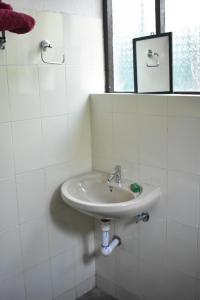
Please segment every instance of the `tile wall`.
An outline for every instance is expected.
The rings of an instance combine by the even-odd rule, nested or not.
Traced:
[[[87,256],[93,257],[94,244],[93,221],[67,207],[60,201],[59,186],[68,177],[92,169],[91,155],[94,169],[110,171],[116,163],[123,166],[123,176],[132,180],[159,185],[163,193],[160,202],[152,211],[149,223],[118,222],[113,225],[112,231],[122,236],[123,244],[114,254],[107,258],[96,256],[97,283],[100,287],[121,300],[149,300],[153,299],[200,300],[200,201],[199,197],[200,175],[200,97],[180,96],[92,95],[92,154],[91,150],[89,93],[102,93],[104,85],[101,0],[66,0],[50,1],[10,0],[16,10],[31,14],[36,18],[37,26],[32,33],[21,36],[7,33],[6,51],[0,51],[0,262],[0,300],[73,300],[94,286],[95,265],[94,258],[88,261]],[[39,44],[42,39],[49,39],[55,47],[46,54],[46,59],[59,60],[64,52],[66,57],[66,63],[62,66],[43,65],[40,59]],[[99,247],[100,234],[96,223],[96,247]]]
[[[71,176],[91,169],[91,151],[90,120],[88,98],[90,92],[103,92],[104,86],[103,48],[102,36],[101,1],[45,1],[13,0],[9,1],[16,10],[28,13],[36,19],[37,25],[31,33],[24,35],[6,34],[7,40],[5,51],[0,50],[0,300],[43,300],[58,299],[73,300],[94,286],[95,263],[92,255],[94,246],[93,221],[85,217],[64,205],[60,199],[59,192],[59,186],[66,179]],[[61,55],[65,53],[66,63],[61,66],[42,64],[40,57],[39,44],[42,39],[49,39],[55,47],[46,54],[46,59],[61,60]],[[89,254],[91,259],[86,259]]]
[[[123,169],[123,176],[134,181],[149,183],[162,187],[162,196],[159,203],[151,212],[149,222],[137,224],[130,221],[118,222],[113,225],[113,233],[120,235],[122,239],[122,245],[113,255],[105,258],[101,256],[96,258],[97,285],[121,300],[132,300],[136,299],[145,300],[169,300],[173,299],[180,300],[199,300],[200,272],[200,126],[200,96],[134,95],[92,95],[92,131],[93,163],[94,169],[110,172],[115,165],[120,164]],[[96,245],[98,248],[100,241],[100,235],[97,223],[96,236]]]

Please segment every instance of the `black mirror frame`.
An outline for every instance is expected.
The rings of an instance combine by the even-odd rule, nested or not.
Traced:
[[[173,93],[173,61],[172,54],[173,56],[172,45],[172,32],[167,32],[169,33],[165,33],[159,34],[146,36],[138,38],[133,39],[133,61],[134,79],[134,92],[137,93],[138,93],[138,85],[137,66],[137,50],[136,46],[137,42],[145,40],[158,38],[161,37],[168,37],[169,45],[169,90],[165,91],[151,92],[144,92],[144,94],[166,94]]]

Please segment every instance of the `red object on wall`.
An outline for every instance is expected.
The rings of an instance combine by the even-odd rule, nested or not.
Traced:
[[[30,31],[34,28],[35,22],[34,18],[26,14],[15,12],[9,4],[6,4],[0,1],[0,31],[8,31],[19,34],[22,34],[26,33]]]
[[[13,10],[12,6],[8,4],[4,3],[0,0],[0,9],[4,9]]]

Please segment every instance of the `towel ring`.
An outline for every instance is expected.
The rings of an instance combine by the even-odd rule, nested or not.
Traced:
[[[53,48],[50,42],[46,40],[42,40],[44,41],[41,41],[40,45],[41,53],[41,61],[42,59],[43,63],[48,64],[52,64],[61,65],[65,63],[65,57],[63,53],[63,56],[62,61],[60,62],[46,61],[43,55],[43,51],[44,53],[47,49],[48,48]]]
[[[159,54],[156,52],[154,52],[150,49],[148,49],[147,54],[147,58],[153,59],[156,58],[156,60],[155,64],[149,64],[147,60],[146,62],[146,66],[149,67],[158,67],[160,65],[159,58]]]

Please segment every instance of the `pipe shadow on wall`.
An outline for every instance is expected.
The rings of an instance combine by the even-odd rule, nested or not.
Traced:
[[[94,260],[97,253],[94,246],[94,219],[81,213],[76,210],[65,204],[60,195],[60,185],[54,192],[50,200],[49,211],[51,221],[53,225],[57,231],[64,236],[66,233],[66,239],[70,243],[78,246],[80,251],[82,255],[82,262],[85,264],[89,264],[93,260]]]

